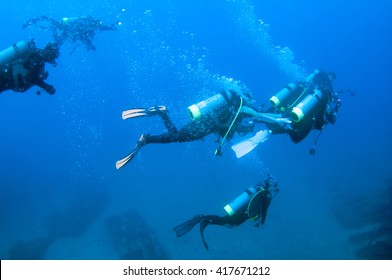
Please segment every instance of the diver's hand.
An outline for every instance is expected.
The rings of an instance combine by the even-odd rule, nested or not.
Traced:
[[[286,118],[277,118],[276,121],[277,124],[282,128],[286,130],[292,130],[291,124],[292,122],[290,119]]]
[[[56,90],[53,86],[49,86],[46,88],[45,89],[50,95],[54,95],[56,91]]]

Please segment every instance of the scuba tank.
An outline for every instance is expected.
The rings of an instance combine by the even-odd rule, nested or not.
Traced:
[[[231,100],[233,96],[231,92],[225,91],[222,92],[211,97],[196,104],[191,105],[187,109],[188,113],[192,120],[197,120],[204,116],[211,114],[212,114],[220,109],[221,109],[228,105]]]
[[[12,46],[0,52],[0,69],[3,68],[9,63],[17,59],[22,57],[26,54],[32,51],[35,47],[34,42],[32,41],[27,41],[29,42],[24,41],[20,41]]]
[[[315,71],[313,72],[306,77],[306,82],[308,83],[312,82],[316,75],[317,75],[321,72],[320,71],[319,69],[315,69],[317,70],[313,70]]]
[[[256,194],[258,190],[254,187],[251,187],[246,190],[240,195],[235,199],[224,207],[224,209],[229,216],[231,216],[249,202],[252,196]]]
[[[313,111],[317,109],[322,105],[323,94],[321,90],[317,89],[315,89],[312,94],[307,95],[305,98],[292,109],[291,116],[294,122],[299,122],[303,119],[305,115],[309,115]]]
[[[91,16],[81,16],[77,17],[65,17],[60,19],[60,24],[64,25],[68,25],[76,23],[74,22],[83,21],[91,18]]]
[[[285,105],[286,107],[288,102],[286,102],[290,96],[291,95],[295,92],[298,88],[297,84],[293,83],[290,83],[287,85],[279,91],[273,96],[269,99],[270,102],[273,107],[278,108],[280,107],[280,111],[282,111],[282,112],[286,110]]]
[[[290,83],[287,85],[279,91],[273,96],[271,97],[269,101],[273,108],[277,109],[282,113],[283,113],[292,108],[292,106],[296,105],[298,101],[299,100],[303,98],[307,91],[307,87],[304,84],[300,83]]]
[[[61,19],[60,22],[61,24],[66,25],[71,23],[74,22],[80,18],[82,17],[65,17]]]
[[[294,143],[299,143],[309,134],[312,129],[319,129],[315,126],[320,120],[322,118],[327,105],[328,99],[327,93],[323,92],[318,89],[314,89],[312,94],[307,95],[304,99],[295,106],[290,113],[290,116],[293,121],[292,126],[294,129],[288,132],[291,139]]]

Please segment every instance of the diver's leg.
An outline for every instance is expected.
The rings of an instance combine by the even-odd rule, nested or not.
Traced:
[[[135,146],[133,150],[125,157],[122,159],[116,162],[116,168],[119,169],[125,165],[134,158],[135,158],[138,153],[141,149],[146,143],[146,135],[144,134],[142,134]]]
[[[36,24],[41,21],[45,21],[50,22],[48,17],[46,16],[41,16],[34,18],[30,19],[23,24],[22,27],[23,28],[29,27],[35,24]]]
[[[201,139],[207,135],[215,132],[215,127],[207,123],[203,122],[193,121],[187,124],[182,128],[178,131],[168,116],[166,112],[158,110],[160,115],[164,121],[165,125],[168,129],[168,133],[158,135],[142,134],[133,151],[128,155],[124,158],[116,162],[116,168],[119,169],[127,163],[134,158],[144,145],[154,143],[161,143],[161,144],[177,142],[189,142]],[[141,112],[132,112],[132,114],[138,114]]]
[[[190,142],[201,139],[210,134],[216,131],[215,129],[207,124],[202,122],[192,121],[187,124],[178,131],[174,126],[170,128],[170,123],[165,123],[169,131],[167,133],[159,135],[146,135],[146,144],[155,143],[171,143],[175,142],[179,143],[186,142]],[[171,119],[166,119],[167,121]]]
[[[160,110],[159,109],[158,114],[162,119],[166,128],[167,128],[169,134],[176,134],[178,132],[177,129],[172,121],[168,115],[166,109],[164,110]]]
[[[225,217],[221,217],[216,215],[206,215],[201,218],[200,225],[200,233],[203,244],[207,250],[209,250],[208,245],[205,240],[204,235],[204,231],[207,226],[211,224],[218,225],[223,225],[225,224],[224,219],[225,221]]]

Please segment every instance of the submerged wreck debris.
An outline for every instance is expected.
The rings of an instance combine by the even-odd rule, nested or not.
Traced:
[[[134,210],[131,210],[122,214],[112,215],[105,219],[105,225],[107,229],[112,247],[118,255],[118,259],[139,260],[152,260],[167,259],[168,257],[161,245],[156,235],[150,227],[146,223],[142,217]]]
[[[34,239],[22,240],[17,241],[8,249],[9,259],[39,260],[45,258],[46,252],[55,241],[62,238],[77,238],[87,231],[91,225],[102,213],[108,202],[108,196],[106,192],[100,191],[87,191],[69,202],[64,208],[58,209],[54,209],[49,215],[45,223],[44,221],[46,234]]]
[[[335,204],[332,210],[336,219],[342,227],[352,231],[348,241],[357,247],[355,253],[359,259],[378,260],[392,260],[392,180],[386,180],[386,187],[378,191],[372,189],[370,193],[358,195],[342,196],[338,196]]]

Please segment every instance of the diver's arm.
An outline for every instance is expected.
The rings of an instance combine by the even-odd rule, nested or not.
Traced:
[[[56,90],[53,86],[49,84],[42,80],[37,80],[35,84],[43,89],[51,95],[55,94]]]

